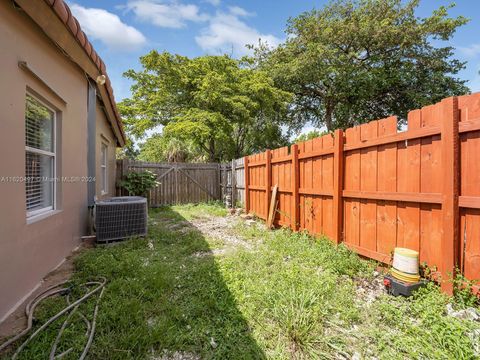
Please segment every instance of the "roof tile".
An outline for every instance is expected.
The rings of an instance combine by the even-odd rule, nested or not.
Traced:
[[[76,35],[79,28],[78,25],[77,27],[78,22],[73,16],[69,7],[66,7],[67,11],[68,11],[69,15],[67,22],[67,25],[73,35]]]
[[[67,7],[63,0],[56,0],[54,4],[53,3],[53,8],[58,17],[62,20],[62,22],[66,24],[68,20],[69,14],[67,10]]]
[[[93,49],[91,43],[87,40],[89,39],[86,39],[86,43],[84,47],[85,50],[88,56],[91,57],[92,49]]]
[[[106,90],[116,118],[115,119],[121,130],[122,135],[125,141],[125,136],[122,121],[115,102],[113,89],[107,73],[105,64],[98,54],[97,54],[85,33],[81,29],[81,27],[77,19],[73,16],[69,7],[63,0],[44,0],[51,7],[67,28],[74,36],[100,72],[106,76]]]
[[[98,55],[92,45],[92,51],[90,56],[92,61],[93,61],[93,62],[95,65],[98,59]]]
[[[76,37],[82,47],[85,48],[86,42],[87,40],[85,35],[83,31],[79,28],[79,30],[76,35]]]
[[[105,75],[106,73],[106,68],[105,64],[101,58],[100,61],[101,62],[100,67],[101,73]]]

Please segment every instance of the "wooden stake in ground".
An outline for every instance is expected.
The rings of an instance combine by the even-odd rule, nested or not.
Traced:
[[[272,228],[275,214],[277,205],[278,203],[276,199],[278,190],[278,186],[276,183],[272,191],[270,204],[268,216],[267,221],[267,228],[271,229]]]

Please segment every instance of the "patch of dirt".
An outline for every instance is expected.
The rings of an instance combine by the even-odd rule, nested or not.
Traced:
[[[241,237],[234,233],[233,228],[238,220],[232,216],[227,216],[225,217],[213,217],[193,219],[190,223],[192,225],[205,236],[213,237],[222,241],[226,246],[235,248],[242,247],[250,250],[253,246]]]
[[[12,336],[23,330],[27,325],[27,319],[25,315],[25,308],[28,302],[41,292],[54,285],[69,280],[74,272],[74,259],[79,252],[81,251],[82,247],[79,247],[70,254],[61,265],[52,271],[43,278],[39,287],[8,317],[0,325],[0,339]]]

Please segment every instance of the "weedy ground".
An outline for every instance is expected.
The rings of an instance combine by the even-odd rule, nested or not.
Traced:
[[[363,260],[342,246],[335,247],[328,239],[311,237],[302,233],[295,234],[285,229],[267,231],[261,223],[248,226],[239,217],[229,216],[218,204],[205,204],[168,207],[151,211],[148,238],[128,240],[113,246],[101,246],[83,251],[76,261],[73,284],[104,275],[108,283],[100,308],[95,339],[89,355],[90,359],[311,359],[420,359],[472,359],[478,357],[480,326],[474,321],[455,318],[446,314],[446,306],[450,301],[458,309],[465,303],[445,296],[433,284],[421,290],[412,298],[395,298],[384,294],[373,262]],[[53,325],[22,352],[21,359],[44,359],[62,322]],[[71,358],[76,358],[85,340],[82,322],[78,319],[67,329],[61,350],[72,346]],[[63,298],[54,298],[41,307],[36,315],[39,325],[66,304]],[[93,302],[85,304],[84,313],[91,313]]]

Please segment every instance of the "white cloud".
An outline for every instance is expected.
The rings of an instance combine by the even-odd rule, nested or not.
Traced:
[[[96,8],[86,8],[76,4],[72,4],[71,9],[73,14],[78,20],[84,32],[91,38],[102,42],[111,49],[116,50],[123,50],[128,51],[140,48],[147,41],[142,33],[133,27],[123,23],[118,16],[105,10]]]
[[[473,58],[479,55],[480,55],[480,44],[473,44],[467,47],[458,47],[458,50],[465,56],[471,58]]]
[[[242,8],[238,6],[232,6],[230,7],[229,8],[229,12],[233,15],[240,17],[253,16],[255,15],[255,13],[251,13]]]
[[[205,0],[205,2],[209,3],[214,6],[219,6],[221,1],[219,0]]]
[[[256,29],[247,24],[239,18],[253,15],[240,7],[231,7],[228,13],[218,11],[215,16],[211,17],[209,21],[209,25],[201,31],[200,35],[195,37],[196,42],[203,50],[214,53],[228,53],[233,52],[233,56],[240,56],[250,54],[251,50],[245,47],[249,44],[257,44],[260,38],[263,42],[267,42],[271,46],[277,46],[282,40],[271,34],[262,34]]]
[[[132,0],[127,3],[126,9],[134,12],[134,13],[140,21],[147,22],[159,27],[172,28],[181,28],[185,26],[187,21],[196,22],[202,22],[208,20],[208,15],[200,12],[198,6],[191,4],[182,4],[175,2],[161,2],[153,0]]]

